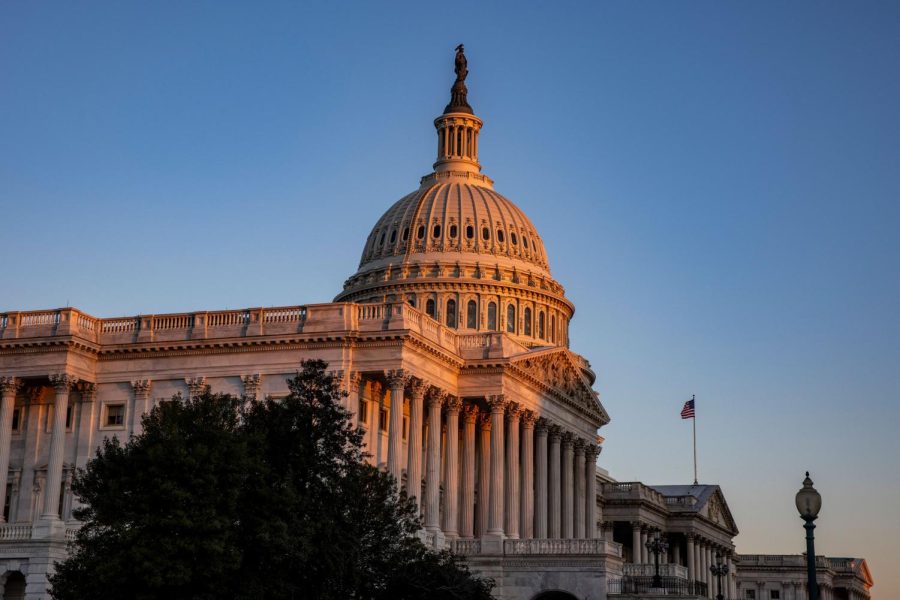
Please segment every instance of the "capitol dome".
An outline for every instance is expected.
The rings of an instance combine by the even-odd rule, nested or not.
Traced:
[[[448,326],[464,332],[504,331],[528,346],[568,345],[568,325],[575,308],[566,298],[562,286],[552,278],[543,241],[531,221],[518,206],[494,190],[492,181],[482,173],[478,158],[478,138],[483,122],[474,114],[467,101],[465,56],[457,56],[457,79],[451,91],[451,102],[434,122],[438,136],[438,152],[433,173],[422,178],[418,189],[395,202],[375,224],[365,243],[357,272],[345,282],[344,288],[334,301],[371,302],[407,302]]]

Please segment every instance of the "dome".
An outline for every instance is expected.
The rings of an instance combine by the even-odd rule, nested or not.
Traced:
[[[562,286],[552,278],[543,241],[529,218],[510,200],[493,190],[493,181],[483,174],[478,159],[478,139],[482,123],[467,103],[464,73],[457,70],[457,79],[451,91],[451,103],[434,122],[438,136],[438,153],[433,172],[422,178],[418,189],[395,202],[378,220],[366,240],[357,272],[347,280],[334,301],[369,302],[407,302],[452,328],[470,332],[503,331],[527,345],[568,345],[568,325],[575,308],[566,298]]]

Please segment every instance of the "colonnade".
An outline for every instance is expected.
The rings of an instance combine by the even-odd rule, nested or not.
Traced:
[[[499,539],[562,538],[579,539],[596,537],[596,491],[595,466],[600,448],[503,395],[462,400],[399,369],[368,377],[349,377],[350,407],[357,413],[360,397],[367,385],[376,399],[389,392],[386,471],[420,504],[426,531],[443,535],[446,539],[479,537]],[[402,453],[404,434],[404,413],[409,415],[406,453]],[[382,380],[386,383],[386,391],[379,386]]]

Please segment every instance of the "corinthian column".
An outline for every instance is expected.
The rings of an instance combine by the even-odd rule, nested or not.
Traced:
[[[418,513],[422,513],[420,500],[422,481],[422,436],[423,400],[426,389],[425,383],[419,379],[412,379],[410,383],[411,392],[410,405],[410,419],[408,440],[407,475],[407,495],[411,498],[415,498],[419,505]]]
[[[504,535],[504,463],[504,414],[507,402],[502,395],[494,395],[489,397],[488,404],[491,410],[491,467],[490,506],[488,524],[488,535],[502,539]]]
[[[524,410],[521,418],[522,426],[521,455],[521,482],[520,507],[521,513],[520,530],[522,539],[530,539],[534,537],[534,459],[533,454],[535,415],[534,411]]]
[[[406,373],[401,369],[386,372],[387,383],[390,389],[391,396],[390,419],[389,423],[387,468],[388,472],[394,479],[395,487],[399,489],[402,472],[402,461],[401,457],[402,443],[404,389],[407,378]]]
[[[535,427],[535,476],[534,517],[534,537],[543,539],[548,537],[548,494],[547,447],[548,425],[547,420],[543,418],[538,418]]]
[[[427,401],[429,413],[428,418],[428,441],[426,461],[426,499],[425,526],[426,530],[434,532],[440,531],[440,463],[441,455],[440,451],[441,429],[441,406],[446,394],[436,388],[431,388]]]
[[[585,508],[586,530],[587,537],[592,539],[597,537],[597,498],[596,475],[596,460],[599,453],[599,447],[592,444],[586,446],[585,452],[586,504]]]
[[[520,497],[519,478],[520,473],[519,456],[519,425],[521,409],[517,403],[511,402],[507,404],[507,410],[506,463],[506,486],[505,507],[506,511],[505,530],[507,538],[518,539],[519,535],[519,520]]]
[[[261,386],[261,375],[257,373],[253,374],[241,375],[241,379],[243,387],[243,397],[248,402],[256,402],[259,398],[259,394]],[[353,383],[355,378],[357,384],[356,388],[358,392],[358,374],[348,374],[347,392],[349,393],[348,399],[352,396],[353,390]]]
[[[134,395],[133,408],[131,416],[131,435],[138,435],[140,432],[142,415],[150,411],[150,394],[152,386],[152,381],[148,379],[136,380],[132,381],[133,391]]]
[[[561,484],[560,473],[561,465],[560,444],[562,431],[560,427],[554,424],[549,426],[549,440],[550,444],[549,459],[549,486],[548,503],[549,523],[548,534],[551,539],[557,539],[561,537]]]
[[[491,454],[490,450],[491,442],[491,414],[481,413],[478,418],[479,430],[478,469],[478,484],[477,524],[479,536],[486,536],[488,529],[490,498],[490,474]]]
[[[464,538],[472,538],[474,533],[475,475],[475,431],[478,414],[478,407],[472,404],[464,405],[463,417],[464,425],[462,470],[462,490],[460,520],[460,536]]]
[[[586,506],[585,495],[585,485],[586,481],[584,464],[585,464],[584,458],[585,442],[580,438],[575,441],[574,448],[574,471],[573,475],[574,483],[574,503],[573,507],[574,519],[574,536],[577,540],[587,538],[585,526],[585,510]]]
[[[573,510],[574,506],[573,471],[573,452],[574,436],[569,432],[565,432],[562,439],[563,449],[563,457],[561,473],[562,504],[562,537],[566,539],[572,539],[574,532],[574,519]]]
[[[456,396],[449,396],[445,402],[447,430],[446,437],[446,463],[444,525],[443,529],[446,536],[451,539],[458,538],[458,522],[459,466],[458,462],[459,452],[458,446],[459,432],[459,414],[461,407],[461,402]]]
[[[47,482],[45,493],[44,512],[41,516],[42,520],[59,520],[59,498],[62,473],[65,438],[65,430],[69,391],[76,381],[75,377],[65,374],[55,374],[50,376],[50,381],[55,390],[53,421],[47,475]]]
[[[687,542],[687,560],[688,580],[698,580],[695,559],[696,561],[695,541],[695,534],[690,532],[686,534]]]
[[[0,377],[0,415],[0,494],[5,502],[11,447],[12,422],[15,405],[16,392],[21,388],[21,381],[13,377]],[[5,520],[0,509],[0,524]]]

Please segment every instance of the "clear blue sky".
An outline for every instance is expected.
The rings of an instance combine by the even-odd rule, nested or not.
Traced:
[[[5,2],[0,7],[0,310],[74,305],[98,316],[329,301],[356,267],[363,242],[378,216],[429,171],[436,149],[431,121],[447,102],[454,45],[467,44],[470,101],[485,123],[480,146],[485,173],[532,218],[545,240],[554,274],[577,306],[571,345],[595,365],[602,400],[612,417],[601,462],[618,479],[680,484],[691,480],[690,422],[678,419],[681,404],[697,394],[701,480],[721,484],[742,532],[736,542],[741,552],[802,552],[804,535],[792,501],[807,468],[825,497],[816,548],[823,554],[866,556],[877,580],[876,598],[900,597],[900,434],[900,241],[900,4],[892,2],[453,3],[401,3]]]

